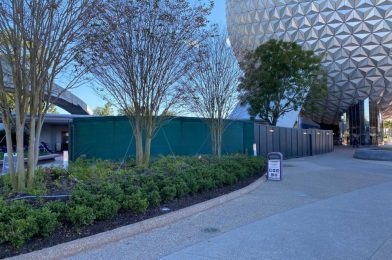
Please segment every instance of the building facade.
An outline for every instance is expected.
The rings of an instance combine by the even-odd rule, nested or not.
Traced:
[[[297,0],[226,0],[228,27],[231,42],[237,56],[240,60],[244,50],[252,50],[270,39],[277,39],[296,42],[308,50],[312,50],[323,57],[323,64],[328,74],[328,96],[324,104],[320,104],[322,112],[312,118],[316,122],[323,125],[337,125],[345,112],[353,120],[355,107],[371,104],[372,111],[377,110],[377,113],[370,113],[368,122],[375,122],[380,120],[380,113],[386,118],[392,118],[392,0]],[[349,121],[351,129],[365,129],[365,112],[356,114],[363,117],[359,122]],[[382,130],[382,119],[380,123],[373,123],[378,127],[376,131],[378,136]],[[370,135],[363,139],[370,140]],[[360,136],[367,131],[357,134]]]

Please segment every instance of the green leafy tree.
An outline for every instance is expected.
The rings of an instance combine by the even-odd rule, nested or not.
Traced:
[[[392,121],[385,121],[384,124],[384,128],[391,129],[392,129]]]
[[[114,115],[114,111],[111,103],[109,102],[108,102],[103,106],[105,107],[98,107],[94,109],[93,114],[99,116],[110,116]]]
[[[321,57],[315,55],[313,51],[305,51],[298,44],[291,42],[286,42],[279,40],[271,40],[259,46],[254,52],[248,53],[245,57],[245,61],[242,65],[245,73],[238,88],[240,92],[240,100],[243,105],[249,104],[249,112],[251,116],[259,116],[260,119],[271,125],[276,125],[279,118],[289,112],[298,110],[304,107],[310,112],[317,109],[317,101],[324,100],[326,93],[326,80],[325,73],[321,66]]]

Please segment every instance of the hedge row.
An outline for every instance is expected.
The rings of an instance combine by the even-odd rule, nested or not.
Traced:
[[[162,203],[166,203],[182,197],[215,189],[223,186],[232,185],[246,178],[261,172],[264,167],[264,160],[260,158],[248,157],[240,155],[226,156],[220,159],[209,157],[163,157],[151,163],[150,168],[138,168],[131,165],[119,166],[113,163],[101,161],[95,162],[81,160],[70,167],[71,178],[75,178],[80,181],[73,190],[71,199],[67,202],[51,202],[33,206],[23,202],[6,203],[0,200],[0,243],[9,242],[15,247],[20,247],[27,240],[35,236],[49,236],[59,225],[67,224],[79,228],[83,225],[88,225],[97,220],[103,220],[112,218],[121,210],[126,210],[138,214],[144,214],[149,207],[157,207]]]

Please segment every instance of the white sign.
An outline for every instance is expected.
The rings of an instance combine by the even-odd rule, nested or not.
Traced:
[[[280,181],[281,179],[281,160],[277,159],[272,159],[268,160],[268,180],[273,180]]]

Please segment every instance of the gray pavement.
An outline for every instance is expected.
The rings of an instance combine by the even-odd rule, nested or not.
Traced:
[[[52,160],[44,161],[38,163],[38,167],[47,168],[63,168],[63,157],[62,155],[58,155],[57,157]]]
[[[352,159],[353,150],[349,149],[337,149],[334,153],[305,158],[284,161],[284,178],[282,182],[267,182],[249,194],[170,225],[128,238],[75,256],[69,259],[236,259],[392,259],[392,162],[377,162]]]

